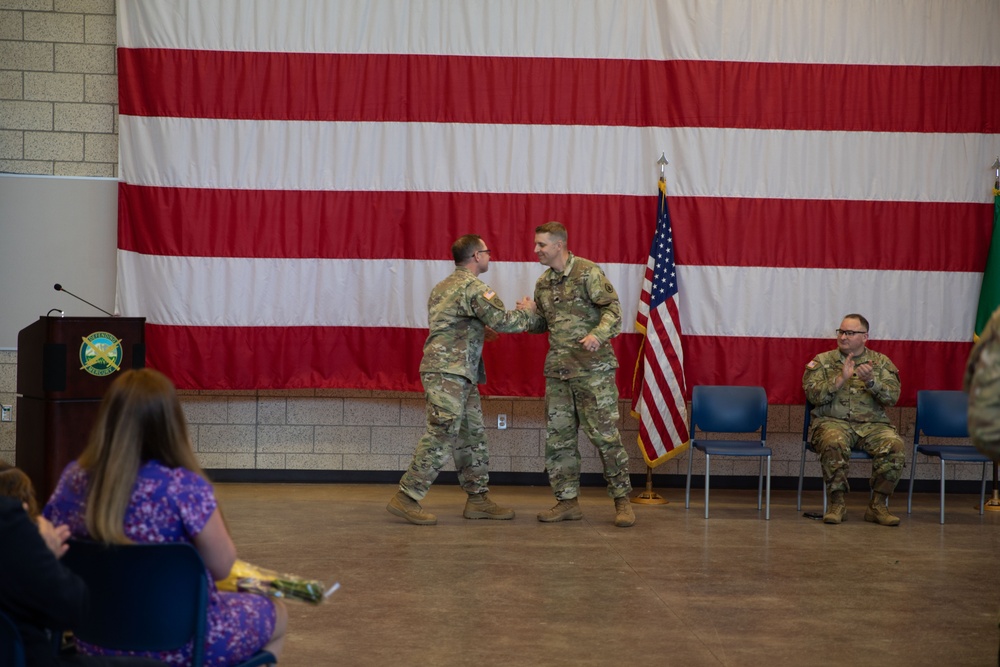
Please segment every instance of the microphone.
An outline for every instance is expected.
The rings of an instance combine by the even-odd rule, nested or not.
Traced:
[[[113,314],[98,306],[66,290],[58,282],[54,286],[55,291],[61,291],[94,308],[111,317],[115,317]]]

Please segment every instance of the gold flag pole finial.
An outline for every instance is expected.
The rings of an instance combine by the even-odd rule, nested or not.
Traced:
[[[645,490],[631,498],[631,502],[637,504],[655,505],[670,504],[668,501],[653,490],[652,477],[652,468],[647,466]],[[665,168],[669,163],[665,156],[665,151],[656,162],[660,169],[660,181],[665,180]]]

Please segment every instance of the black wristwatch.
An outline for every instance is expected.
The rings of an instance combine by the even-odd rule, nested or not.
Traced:
[[[873,389],[876,380],[872,379],[865,383],[865,387],[870,390]]]

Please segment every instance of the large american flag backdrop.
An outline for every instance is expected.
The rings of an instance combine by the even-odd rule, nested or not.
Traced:
[[[634,318],[656,217],[656,159],[665,152],[679,277],[687,384],[762,384],[774,403],[801,403],[801,368],[816,352],[834,347],[832,331],[846,312],[862,312],[872,321],[871,345],[897,362],[903,379],[903,402],[912,404],[917,388],[958,388],[967,355],[991,225],[989,166],[1000,149],[1000,49],[995,45],[1000,6],[995,0],[805,2],[752,0],[483,0],[365,0],[119,0],[120,193],[117,307],[122,314],[147,317],[148,360],[184,388],[227,389],[326,387],[417,390],[428,292],[453,269],[448,248],[458,234],[480,233],[494,252],[487,280],[509,304],[530,292],[541,269],[532,253],[533,228],[548,219],[566,222],[573,251],[600,263],[621,294],[626,332],[614,342],[622,365],[618,382],[627,396],[639,343]],[[545,336],[509,335],[488,346],[489,395],[541,395]]]

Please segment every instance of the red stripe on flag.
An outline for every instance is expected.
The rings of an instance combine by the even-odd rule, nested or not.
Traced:
[[[168,371],[181,389],[267,389],[313,387],[421,391],[418,370],[426,329],[335,327],[193,327],[146,324],[147,364]],[[771,404],[802,404],[801,371],[816,354],[834,348],[833,340],[702,336],[684,336],[685,352],[686,398],[690,399],[690,388],[698,384],[748,384],[765,386]],[[871,348],[888,355],[900,369],[902,391],[899,406],[913,406],[918,389],[959,389],[971,343],[904,341],[872,341]],[[484,352],[489,380],[482,393],[497,396],[540,396],[544,394],[542,371],[547,344],[546,335],[503,335],[499,341],[487,345]],[[620,363],[617,379],[623,400],[631,396],[632,375],[642,336],[627,333],[612,340]],[[281,353],[260,354],[259,350],[277,350]],[[926,364],[928,358],[937,359],[936,364]],[[923,378],[919,387],[914,378]]]
[[[494,259],[509,261],[535,261],[532,246],[533,227],[547,220],[565,220],[570,227],[572,249],[592,261],[638,264],[647,262],[650,220],[655,214],[655,196],[556,194],[423,192],[299,191],[233,190],[147,187],[122,183],[119,187],[119,248],[145,254],[230,257],[439,259],[446,256],[451,243],[476,220],[476,228],[498,252]],[[979,272],[984,267],[992,229],[990,204],[768,199],[670,196],[678,264],[711,265]],[[864,228],[864,240],[858,243],[857,226]]]
[[[684,339],[685,349],[685,369],[689,389],[700,384],[760,385],[767,390],[770,404],[802,404],[805,398],[800,385],[805,366],[816,354],[836,348],[834,340],[701,336],[686,335]],[[915,406],[916,391],[924,389],[961,389],[964,368],[972,343],[872,340],[869,347],[888,356],[900,370],[901,390],[899,406]]]
[[[121,115],[280,120],[334,120],[532,124],[727,127],[843,131],[944,132],[950,133],[993,132],[1000,126],[1000,106],[993,103],[1000,86],[1000,67],[966,66],[935,67],[749,62],[372,54],[329,54],[120,48],[118,52]],[[536,104],[540,91],[544,91],[546,104]]]
[[[427,329],[342,327],[208,327],[168,326],[146,323],[147,365],[169,373],[178,388],[219,390],[226,389],[344,388],[422,392],[418,370]],[[543,365],[548,346],[546,335],[517,334],[503,336],[483,349],[488,381],[481,389],[483,394],[494,396],[544,396]],[[612,341],[618,358],[629,364],[636,358],[639,341],[638,335],[622,335]],[[617,380],[623,396],[628,398],[631,366],[619,369]]]

